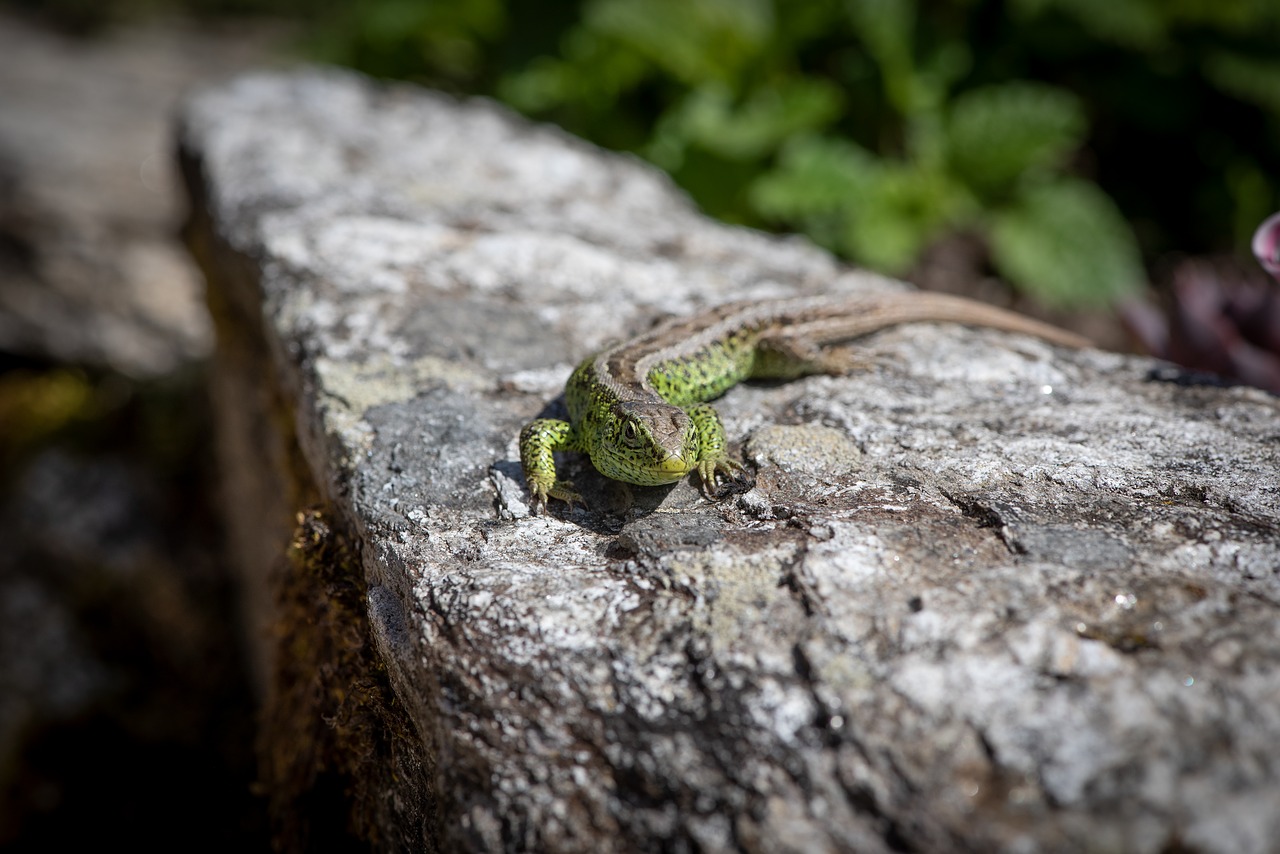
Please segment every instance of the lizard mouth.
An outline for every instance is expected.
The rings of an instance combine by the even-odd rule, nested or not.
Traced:
[[[678,479],[691,471],[694,466],[681,456],[672,454],[668,456],[653,468],[655,474],[669,481],[673,481]]]

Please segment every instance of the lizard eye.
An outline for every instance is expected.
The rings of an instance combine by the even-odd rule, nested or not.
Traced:
[[[631,448],[639,447],[641,443],[640,432],[635,422],[628,420],[624,425],[622,435],[622,443]]]

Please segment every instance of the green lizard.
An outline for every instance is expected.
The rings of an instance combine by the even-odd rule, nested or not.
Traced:
[[[586,452],[597,470],[608,477],[636,485],[667,485],[696,470],[705,494],[714,497],[719,476],[739,477],[743,467],[727,455],[725,430],[715,410],[707,402],[748,378],[793,379],[810,374],[844,374],[857,363],[846,351],[822,349],[822,345],[848,341],[887,327],[912,322],[951,322],[1032,335],[1056,344],[1081,348],[1090,342],[1064,330],[983,303],[936,293],[917,292],[805,297],[730,303],[691,318],[674,318],[629,341],[613,346],[584,360],[569,378],[565,391],[569,420],[537,419],[524,426],[519,441],[522,467],[537,509],[544,509],[550,497],[572,504],[583,500],[568,482],[557,479],[553,451]]]

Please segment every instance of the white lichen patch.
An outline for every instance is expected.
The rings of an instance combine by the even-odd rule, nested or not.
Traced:
[[[365,420],[365,414],[374,407],[405,402],[412,399],[426,388],[443,385],[450,388],[476,390],[486,387],[493,381],[489,376],[465,364],[431,356],[424,356],[406,363],[381,356],[359,363],[325,358],[316,359],[315,370],[324,394],[320,397],[327,433],[338,436],[351,453],[363,453],[373,439],[372,430]]]
[[[748,552],[718,547],[676,555],[663,563],[674,584],[696,596],[686,613],[709,643],[709,650],[727,666],[740,667],[746,672],[762,669],[771,672],[790,673],[793,667],[790,651],[782,647],[760,645],[756,634],[762,624],[771,625],[779,637],[786,634],[802,619],[802,608],[785,583],[787,568],[796,557],[796,544],[782,540],[758,551]]]
[[[754,432],[746,445],[745,454],[757,466],[774,465],[788,472],[816,476],[837,477],[855,472],[859,466],[861,453],[856,444],[843,431],[819,425],[804,424],[800,425],[770,425]]]

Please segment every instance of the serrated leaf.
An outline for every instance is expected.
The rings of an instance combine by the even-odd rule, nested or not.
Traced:
[[[505,102],[518,109],[528,112],[537,112],[551,109],[570,100],[576,93],[573,84],[574,75],[572,67],[563,61],[547,57],[539,57],[534,60],[522,71],[507,76],[498,83],[498,95]]]
[[[795,223],[815,214],[826,214],[856,204],[882,172],[882,165],[874,155],[857,145],[846,140],[810,135],[794,138],[781,151],[777,165],[754,182],[749,192],[749,199],[754,209],[767,218]]]
[[[913,263],[922,247],[939,231],[973,214],[971,196],[943,175],[919,169],[912,164],[881,159],[847,140],[813,136],[795,140],[785,147],[776,169],[755,182],[749,196],[756,210],[767,217],[799,225],[822,243],[863,264],[885,272],[899,273]]]
[[[1083,111],[1076,97],[1060,89],[1031,83],[1011,83],[974,89],[957,97],[951,107],[946,133],[949,161],[955,174],[980,193],[991,194],[1006,190],[1022,175],[1033,169],[1057,165],[1080,144],[1087,126]]]
[[[604,108],[613,104],[621,93],[635,87],[653,67],[633,51],[614,44],[606,44],[600,37],[578,28],[565,39],[565,58],[537,57],[523,70],[506,76],[498,82],[499,98],[519,109],[530,112],[544,111],[566,104]]]
[[[956,218],[965,201],[940,177],[904,164],[884,164],[876,178],[850,206],[845,242],[846,253],[855,261],[887,273],[901,273],[914,262],[927,242]]]
[[[635,50],[671,76],[692,87],[712,81],[733,82],[741,68],[755,59],[768,42],[774,27],[774,14],[771,0],[594,0],[584,8],[584,20],[587,28]]]
[[[902,273],[915,260],[928,238],[931,230],[909,211],[887,207],[876,206],[874,215],[854,214],[848,218],[841,248],[854,261],[875,270],[892,274]]]
[[[1128,225],[1111,199],[1091,183],[1067,178],[1024,192],[1018,204],[996,215],[990,234],[994,261],[1001,274],[1020,289],[1051,304],[1106,304],[1136,291],[1145,280],[1136,241]]]
[[[786,139],[799,133],[815,130],[831,121],[840,110],[840,92],[832,83],[812,78],[796,78],[776,86],[758,89],[737,104],[728,90],[720,86],[703,86],[691,93],[674,111],[663,118],[655,132],[655,141],[661,145],[682,148],[688,144],[694,144],[730,160],[749,161],[769,154]]]

